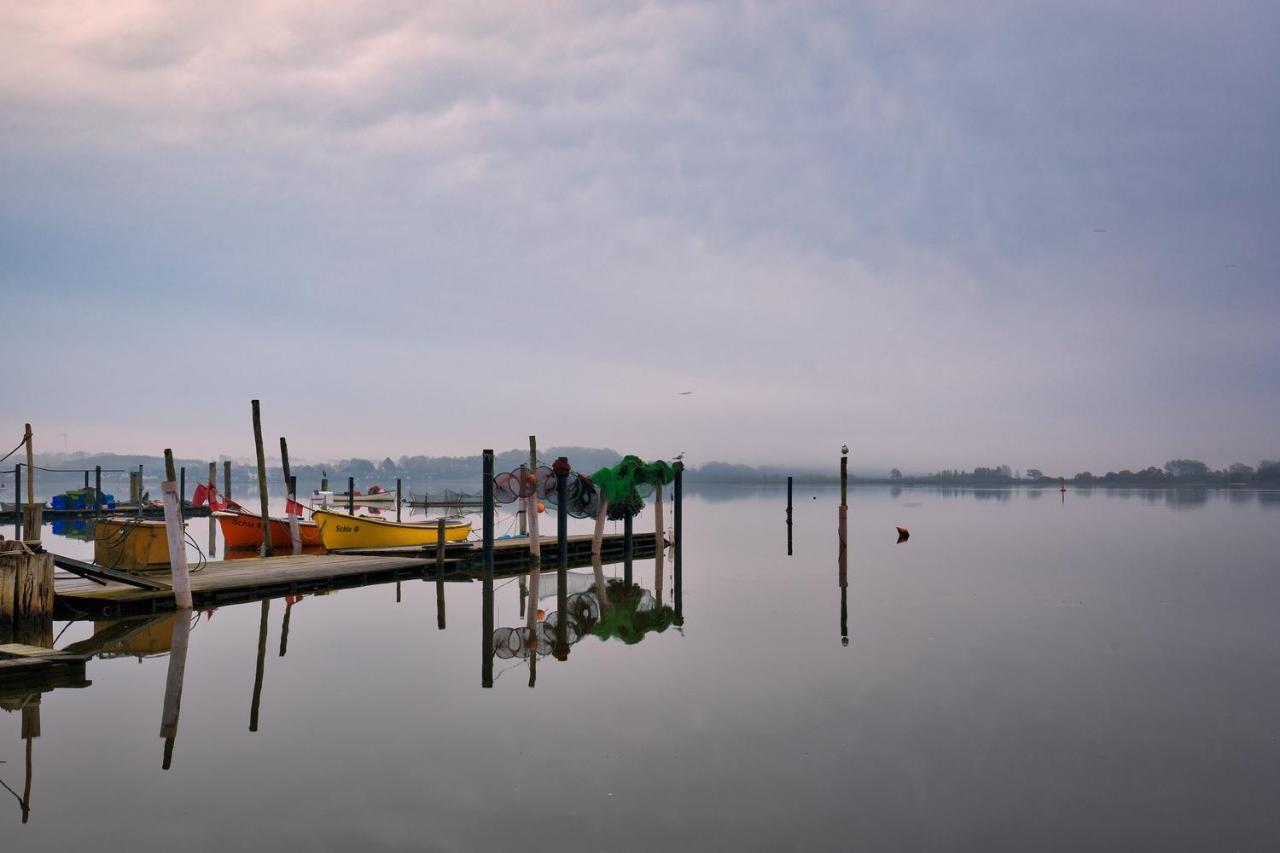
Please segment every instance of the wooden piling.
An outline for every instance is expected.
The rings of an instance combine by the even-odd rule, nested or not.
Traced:
[[[231,476],[232,464],[230,460],[223,460],[223,496],[225,500],[230,500],[232,496],[232,478]]]
[[[212,514],[209,515],[209,524],[208,555],[211,557],[216,556],[216,520]],[[208,468],[208,478],[207,487],[209,494],[209,502],[213,502],[216,489],[216,463],[211,461]]]
[[[86,469],[84,472],[84,476],[83,489],[88,490],[90,486],[90,471]]]
[[[95,467],[94,494],[94,510],[97,515],[101,510],[101,499],[102,491],[101,474],[102,470],[100,465]]]
[[[555,655],[558,660],[566,660],[569,652],[567,598],[568,542],[567,524],[568,478],[571,468],[568,459],[562,456],[557,459],[552,468],[556,477],[557,501],[557,614]]]
[[[0,642],[7,642],[11,639],[25,640],[44,635],[47,622],[50,629],[54,606],[53,555],[46,552],[34,553],[20,541],[0,543]],[[31,646],[40,644],[28,642]]]
[[[494,451],[486,448],[482,453],[482,670],[482,688],[493,688],[493,635],[494,615],[493,611],[494,565]]]
[[[263,539],[260,551],[261,556],[266,557],[272,556],[269,509],[266,466],[262,434],[260,411],[260,401],[255,399],[252,403],[252,416],[255,444],[258,484],[260,497],[261,524],[263,532]]]
[[[682,461],[677,461],[675,468],[675,475],[673,491],[673,521],[674,555],[673,568],[674,602],[677,619],[683,621],[682,608],[682,478],[684,466]]]
[[[286,437],[281,436],[279,440],[280,446],[283,482],[286,489],[286,493],[291,495],[290,487],[291,467],[290,467]]]
[[[664,485],[658,482],[655,486],[654,508],[655,518],[655,568],[654,593],[658,608],[662,607],[664,556],[665,537],[663,503],[662,496]]]
[[[396,522],[401,523],[402,507],[402,482],[401,478],[396,478],[395,484],[396,502]]]
[[[302,552],[300,521],[296,508],[296,477],[290,473],[287,484],[288,494],[286,508],[286,514],[290,532],[292,553],[296,555]]]
[[[627,587],[631,586],[633,582],[633,516],[629,513],[624,517],[623,550],[624,572],[624,580]]]
[[[786,515],[787,537],[787,556],[793,556],[793,476],[787,476],[787,498]]]
[[[350,515],[354,515],[354,477],[348,477],[348,488],[347,492],[348,496],[348,511]]]
[[[21,463],[16,463],[14,469],[14,477],[15,481],[14,494],[15,508],[14,539],[18,541],[23,541],[22,528],[23,509]]]
[[[529,439],[530,456],[529,469],[530,473],[535,479],[532,497],[527,500],[530,556],[529,583],[529,593],[532,601],[527,613],[526,624],[530,634],[530,642],[534,642],[536,634],[541,564],[541,552],[539,532],[539,522],[537,509],[538,497],[537,468],[536,437],[531,435]]]
[[[437,520],[437,542],[435,568],[437,608],[437,626],[439,630],[445,630],[445,607],[444,584],[446,541],[446,519],[442,517]]]
[[[185,466],[182,466],[179,470],[179,505],[180,517],[183,513],[186,502],[185,491]]]
[[[167,447],[164,452],[167,479],[161,485],[175,606],[180,610],[190,610],[193,605],[185,543],[185,535],[178,495],[178,485],[175,481],[173,451]],[[183,614],[179,613],[179,618],[183,618]]]
[[[841,507],[847,506],[848,460],[847,456],[842,455],[840,462]]]
[[[33,447],[33,434],[31,424],[25,424],[24,441],[26,449],[27,482],[26,503],[30,505],[35,505],[35,473]]]

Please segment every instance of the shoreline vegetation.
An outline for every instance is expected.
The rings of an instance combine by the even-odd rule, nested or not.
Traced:
[[[1264,459],[1254,466],[1238,462],[1218,470],[1197,459],[1173,459],[1158,468],[1153,466],[1138,470],[1125,469],[1096,475],[1088,470],[1071,474],[1047,473],[1039,469],[1013,470],[1007,465],[946,470],[923,474],[907,474],[894,467],[886,476],[850,474],[850,484],[999,487],[1022,486],[1045,488],[1065,483],[1077,487],[1120,487],[1235,486],[1280,487],[1280,462]],[[291,467],[301,486],[328,477],[331,484],[345,488],[345,478],[354,477],[358,484],[378,482],[387,487],[398,477],[415,484],[437,481],[456,483],[475,479],[480,465],[479,455],[455,457],[405,456],[380,460],[352,458],[317,464],[294,462]],[[811,467],[757,466],[712,461],[686,467],[685,482],[696,485],[725,484],[759,485],[785,483],[789,475],[798,484],[838,484],[838,471],[823,471]],[[45,477],[63,471],[69,477],[99,465],[106,471],[136,470],[140,464],[148,476],[159,474],[164,464],[161,456],[74,452],[37,455],[36,466],[46,468]],[[550,447],[543,454],[547,464],[559,456],[566,456],[578,471],[591,471],[616,463],[622,455],[610,448]],[[211,461],[217,462],[220,476],[224,456],[216,460],[178,459],[175,464],[186,467],[189,480],[197,483]],[[527,451],[513,450],[495,455],[496,470],[514,469],[527,459]],[[236,481],[256,479],[251,460],[232,460]],[[270,482],[279,482],[279,460],[270,463]]]

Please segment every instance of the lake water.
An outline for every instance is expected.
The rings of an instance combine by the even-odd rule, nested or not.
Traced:
[[[954,851],[1256,851],[1280,849],[1280,631],[1280,494],[1236,491],[1073,492],[852,489],[846,589],[839,586],[836,492],[798,487],[790,557],[782,489],[706,490],[686,494],[681,620],[668,617],[634,643],[585,635],[563,660],[499,658],[492,687],[484,688],[481,584],[445,585],[446,628],[440,631],[434,582],[378,586],[301,599],[225,607],[194,620],[170,770],[160,734],[172,620],[142,628],[88,664],[89,688],[50,691],[40,699],[40,737],[23,741],[19,711],[0,714],[0,782],[0,831],[9,850],[126,849],[136,851],[255,849],[360,850],[676,849]],[[520,584],[498,581],[494,626],[520,626]],[[93,623],[58,624],[59,647],[90,639]],[[657,593],[653,560],[636,564],[635,581]],[[662,606],[673,605],[675,580],[670,561],[662,569]],[[21,822],[28,742],[31,750],[30,815]],[[85,545],[50,537],[53,549],[84,554]],[[910,528],[910,540],[897,545],[897,525]]]

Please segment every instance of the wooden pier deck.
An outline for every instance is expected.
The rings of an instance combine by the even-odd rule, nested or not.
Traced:
[[[196,609],[280,596],[363,586],[414,578],[435,577],[436,563],[435,548],[424,549],[389,549],[227,560],[208,563],[202,570],[191,574],[192,596]],[[55,587],[59,615],[63,618],[108,618],[131,614],[164,612],[175,608],[172,589],[147,589],[112,581],[100,583],[82,578],[58,578]],[[482,575],[482,557],[480,543],[468,542],[447,548],[443,576],[449,581],[469,581]],[[495,576],[508,576],[529,570],[528,539],[503,539],[495,543]],[[569,536],[569,563],[572,568],[591,564],[591,536]],[[623,544],[621,535],[607,536],[602,543],[602,561],[614,564],[622,559]],[[638,560],[655,556],[655,534],[633,535],[633,557]],[[543,571],[556,569],[556,538],[542,536]],[[148,573],[147,578],[167,585],[170,579],[167,574]]]
[[[87,655],[71,654],[52,649],[14,643],[0,645],[0,683],[3,687],[0,696],[16,690],[21,693],[27,691],[31,686],[47,682],[51,679],[82,683]]]

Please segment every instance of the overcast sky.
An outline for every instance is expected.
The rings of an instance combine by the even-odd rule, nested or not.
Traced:
[[[268,442],[285,433],[299,458],[469,453],[539,441],[750,463],[828,462],[847,441],[857,466],[923,470],[1003,463],[1063,472],[1141,466],[1189,455],[1218,466],[1280,453],[1280,4],[1223,2],[517,3],[171,3],[114,1],[0,5],[0,362],[5,368],[0,444],[34,422],[41,448],[249,455],[251,398],[262,399]]]

